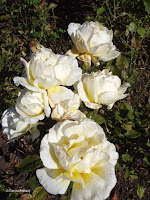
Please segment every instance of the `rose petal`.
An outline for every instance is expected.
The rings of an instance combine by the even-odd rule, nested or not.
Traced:
[[[47,192],[48,192],[55,195],[58,194],[64,194],[66,191],[69,185],[70,181],[61,178],[57,180],[58,179],[54,179],[50,178],[51,177],[47,175],[47,172],[45,168],[40,169],[36,170],[36,174],[38,178],[40,183],[43,185]]]
[[[61,86],[56,86],[58,87],[55,87],[51,89],[48,90],[48,96],[51,107],[53,107],[56,105],[54,104],[59,104],[61,102],[67,100],[65,99],[69,99],[73,98],[74,94],[75,93],[71,92],[73,91],[65,87]]]

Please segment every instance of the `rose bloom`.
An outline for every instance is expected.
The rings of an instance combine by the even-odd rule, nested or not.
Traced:
[[[28,121],[28,123],[33,124],[39,121],[39,120],[43,120],[45,116],[44,109],[44,102],[43,93],[38,92],[34,92],[26,89],[22,89],[19,93],[18,97],[16,101],[17,102],[15,106],[16,110],[22,117],[26,118],[26,121]]]
[[[100,65],[99,60],[105,61],[105,62],[113,59],[119,56],[121,52],[116,51],[116,46],[112,44],[114,43],[112,42],[113,36],[113,31],[108,29],[98,22],[94,22],[93,21],[89,22],[84,22],[82,25],[78,23],[70,23],[67,30],[76,48],[77,49],[70,50],[65,54],[67,55],[71,55],[75,57],[77,57],[84,62],[87,67],[91,67],[91,61],[96,65]]]
[[[54,54],[51,49],[49,49],[42,47],[40,50],[32,54],[31,60],[29,62],[25,61],[22,57],[21,59],[24,65],[25,65],[26,71],[25,77],[16,77],[15,76],[14,81],[16,84],[20,84],[26,87],[31,90],[35,91],[35,87],[39,89],[39,91],[43,89],[49,89],[55,86],[61,85],[70,86],[74,84],[80,77],[82,73],[82,71],[78,66],[77,60],[72,57],[69,56],[59,55]]]
[[[71,200],[102,200],[106,199],[109,195],[112,189],[116,183],[115,168],[114,167],[117,161],[118,157],[114,144],[110,143],[106,138],[103,129],[95,122],[89,119],[87,119],[80,122],[78,121],[72,121],[66,120],[63,122],[59,122],[50,129],[48,134],[45,135],[41,141],[40,156],[44,166],[44,168],[36,170],[36,174],[40,182],[49,193],[54,194],[64,194],[69,186],[70,180],[74,182],[72,191]]]
[[[87,117],[78,109],[79,109],[81,101],[77,93],[76,95],[72,90],[62,86],[58,86],[48,90],[48,96],[50,105],[52,108],[51,118],[55,120],[60,121],[68,119],[77,120],[81,120]]]
[[[17,77],[17,75],[14,79],[15,84],[18,85],[20,84],[30,90],[36,92],[40,92],[44,94],[44,101],[46,106],[45,113],[48,118],[50,114],[50,109],[48,109],[48,101],[47,90],[50,89],[57,87],[60,85],[70,86],[74,84],[77,80],[78,81],[82,74],[82,70],[78,67],[78,63],[76,59],[70,56],[58,55],[54,54],[51,49],[48,49],[43,47],[36,52],[32,54],[31,59],[29,62],[25,61],[22,57],[21,59],[24,65],[25,65],[26,71],[24,77]]]
[[[29,131],[30,132],[32,137],[32,141],[38,137],[39,137],[40,133],[38,129],[37,130],[37,125],[41,124],[40,123],[30,124],[26,121],[26,119],[21,116],[16,112],[15,108],[8,108],[8,109],[4,111],[3,116],[2,114],[1,122],[3,133],[7,135],[9,141],[10,141],[24,134]]]
[[[93,109],[99,109],[102,105],[107,105],[107,109],[111,109],[116,101],[124,98],[128,96],[128,94],[124,94],[124,93],[130,85],[129,83],[124,83],[121,87],[121,80],[118,76],[114,75],[111,74],[113,73],[108,71],[110,70],[105,69],[104,70],[96,72],[93,72],[89,74],[83,74],[80,80],[79,81],[75,86],[79,96],[86,106]]]

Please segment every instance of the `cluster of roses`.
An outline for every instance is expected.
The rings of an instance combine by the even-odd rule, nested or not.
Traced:
[[[82,70],[78,66],[77,58],[83,61],[86,66],[90,67],[91,62],[98,66],[100,60],[104,61],[108,61],[119,56],[120,52],[116,51],[116,47],[112,44],[113,32],[97,22],[86,22],[82,25],[75,23],[68,24],[68,32],[76,48],[68,51],[65,55],[54,54],[51,49],[48,49],[41,46],[37,52],[33,53],[29,62],[21,59],[26,69],[26,72],[23,77],[15,77],[14,81],[16,85],[20,84],[26,88],[20,91],[17,99],[15,108],[9,108],[3,114],[1,122],[2,122],[3,133],[7,134],[9,141],[29,131],[32,136],[32,140],[38,137],[40,133],[37,127],[45,117],[49,117],[51,113],[51,118],[59,122],[49,129],[49,133],[45,135],[41,142],[40,155],[44,168],[36,170],[36,174],[40,182],[49,193],[56,194],[64,194],[69,186],[70,181],[74,181],[71,200],[104,200],[109,196],[110,192],[116,183],[115,171],[114,167],[117,161],[118,157],[114,144],[110,143],[106,138],[104,131],[97,123],[90,119],[86,118],[86,115],[79,110],[81,99],[87,107],[93,109],[99,109],[103,105],[107,105],[107,109],[111,109],[116,101],[122,99],[128,95],[124,93],[129,85],[127,82],[121,86],[121,81],[119,77],[114,75],[106,69],[88,74],[82,74]],[[75,86],[73,91],[65,86]]]

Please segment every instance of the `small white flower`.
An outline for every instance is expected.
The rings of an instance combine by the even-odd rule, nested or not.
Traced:
[[[107,141],[105,134],[102,128],[96,123],[89,119],[87,119],[80,122],[78,121],[73,121],[65,120],[64,122],[60,122],[55,125],[50,129],[48,134],[45,135],[41,142],[40,155],[44,168],[36,170],[36,174],[40,182],[49,193],[54,194],[64,194],[69,186],[70,180],[74,182],[72,191],[71,200],[102,200],[106,199],[109,195],[112,189],[116,185],[115,169],[114,167],[116,163],[118,158],[118,154],[113,144]]]
[[[15,107],[17,112],[23,117],[27,119],[25,120],[29,122],[27,123],[33,124],[39,121],[39,120],[43,120],[45,116],[44,109],[44,94],[39,92],[35,92],[25,89],[23,89],[19,94],[17,99],[16,102],[17,102]]]
[[[71,90],[67,88],[62,86],[59,86],[48,90],[48,96],[50,104],[53,109],[52,110],[51,118],[55,120],[61,121],[67,119],[77,120],[81,120],[87,117],[79,110],[78,109],[80,106],[81,101],[78,95],[76,94]]]
[[[76,48],[77,49],[70,50],[65,54],[68,55],[72,55],[73,57],[77,57],[84,62],[86,66],[90,67],[91,65],[91,60],[95,65],[99,65],[99,60],[105,61],[105,62],[113,59],[119,56],[121,52],[116,51],[116,46],[112,44],[114,43],[112,42],[113,36],[113,31],[108,29],[98,22],[94,22],[93,21],[89,22],[84,22],[82,25],[77,23],[70,23],[68,27],[68,33],[70,36]]]
[[[93,109],[97,109],[101,107],[102,104],[107,105],[107,109],[111,109],[116,101],[124,98],[127,97],[128,94],[124,94],[124,93],[130,85],[129,83],[124,83],[121,87],[121,80],[118,76],[114,75],[106,69],[102,70],[104,71],[93,72],[90,74],[83,74],[82,77],[75,87],[77,91],[79,96],[86,106]]]
[[[40,133],[38,129],[37,130],[37,125],[41,124],[40,123],[30,124],[26,121],[26,119],[21,116],[16,112],[15,108],[7,108],[9,109],[5,110],[2,116],[1,121],[3,132],[3,134],[6,134],[8,138],[9,142],[10,141],[24,134],[28,131],[30,132],[32,137],[32,141],[38,137],[39,137]]]

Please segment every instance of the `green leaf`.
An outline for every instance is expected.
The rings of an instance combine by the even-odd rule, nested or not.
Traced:
[[[150,38],[150,28],[148,28],[147,30],[147,34]]]
[[[127,115],[130,120],[133,120],[134,118],[134,116],[132,112],[130,110]]]
[[[150,143],[149,138],[146,144],[146,146],[150,147]]]
[[[40,160],[40,156],[36,155],[28,155],[21,163],[18,167],[17,170],[20,172],[26,173],[27,172],[31,172],[41,165],[42,165],[42,161]]]
[[[128,27],[129,31],[132,32],[136,32],[137,28],[137,27],[134,22],[131,22]]]
[[[124,33],[124,31],[115,30],[114,32],[114,36],[117,37],[119,37],[123,35]]]
[[[137,138],[141,136],[141,133],[135,130],[129,130],[131,131],[127,131],[125,135],[126,137],[133,138]]]
[[[143,160],[147,165],[150,165],[150,163],[148,159],[146,158],[148,157],[144,157]]]
[[[121,69],[117,66],[112,66],[110,67],[113,74],[113,75],[117,75],[117,76],[121,77]]]
[[[6,20],[12,17],[8,14],[5,15],[1,15],[0,18],[0,20]]]
[[[134,171],[136,170],[132,170],[131,172],[130,170],[130,177],[132,177],[134,179],[138,179],[138,174]]]
[[[138,195],[141,200],[144,195],[145,190],[144,187],[139,184],[137,190],[137,195]]]
[[[138,175],[137,175],[133,174],[135,175],[129,175],[134,179],[138,179]]]
[[[132,160],[133,160],[129,154],[124,154],[123,153],[122,158],[124,162],[128,162],[128,161],[132,162]]]
[[[121,54],[117,57],[116,61],[116,65],[121,69],[128,68],[129,67],[129,63],[128,59],[123,55]]]
[[[39,0],[24,0],[24,2],[30,5],[36,5],[41,1]]]
[[[102,23],[106,22],[105,21],[104,17],[100,16],[98,16],[97,19],[98,22]]]
[[[33,196],[34,200],[41,200],[46,199],[47,194],[49,194],[45,191],[44,187],[40,186],[36,188],[33,192]]]
[[[120,108],[120,109],[125,110],[133,111],[132,110],[132,106],[130,104],[126,103],[121,103]]]
[[[124,179],[127,179],[130,175],[128,167],[126,167],[126,171],[124,175]]]
[[[36,177],[34,177],[36,176],[32,177],[28,180],[29,186],[31,190],[35,190],[39,185],[39,184]]]
[[[142,116],[142,113],[137,111],[135,111],[135,114],[138,118],[141,114]]]
[[[150,12],[150,1],[148,0],[143,0],[145,8],[145,9],[149,14]]]
[[[119,162],[117,160],[117,163],[115,167],[116,170],[121,170],[122,168]]]
[[[121,133],[121,128],[117,126],[115,126],[114,129],[114,133],[118,135],[122,134]]]
[[[92,17],[88,16],[86,16],[85,19],[85,21],[92,21]]]
[[[106,122],[105,118],[98,114],[96,116],[95,114],[92,118],[93,120],[99,124],[101,124],[105,122]]]
[[[5,185],[0,183],[0,189],[4,189],[5,187]]]
[[[102,15],[102,13],[106,10],[102,7],[97,10],[97,15]]]
[[[49,8],[52,9],[56,8],[58,6],[56,5],[58,4],[50,3]]]
[[[123,71],[121,72],[124,79],[125,80],[127,80],[128,76],[125,70],[121,70]]]
[[[144,36],[146,32],[144,28],[142,27],[138,27],[137,32],[140,36]]]
[[[87,118],[90,118],[90,120],[93,116],[93,111],[89,111],[87,115]]]

